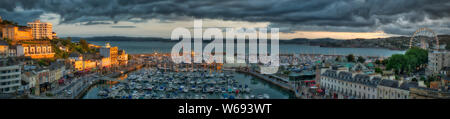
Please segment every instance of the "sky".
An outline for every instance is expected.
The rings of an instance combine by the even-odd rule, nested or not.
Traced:
[[[12,20],[24,25],[28,22],[38,19],[44,22],[53,23],[54,31],[61,37],[121,36],[136,37],[157,37],[170,38],[172,30],[178,27],[192,28],[195,20],[203,20],[203,28],[234,28],[238,29],[259,28],[280,28],[280,39],[307,38],[311,39],[322,38],[348,39],[359,38],[381,38],[395,36],[410,36],[418,29],[424,27],[431,29],[438,34],[450,34],[450,0],[445,0],[0,0],[0,15],[3,19]]]

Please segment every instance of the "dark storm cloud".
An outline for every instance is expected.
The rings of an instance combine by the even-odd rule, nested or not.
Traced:
[[[111,28],[136,28],[136,26],[111,26]]]
[[[22,16],[20,22],[38,18],[38,16],[44,13],[53,13],[61,15],[61,24],[82,23],[93,23],[97,21],[110,21],[114,23],[121,21],[140,22],[144,22],[150,19],[158,19],[163,22],[171,22],[179,20],[189,20],[193,18],[205,18],[257,22],[271,22],[270,27],[279,27],[281,32],[291,32],[301,30],[334,31],[357,32],[368,32],[382,30],[388,33],[397,34],[409,34],[416,29],[420,27],[430,27],[440,33],[449,33],[448,26],[440,26],[443,24],[449,24],[450,8],[450,1],[446,0],[13,0],[0,1],[0,15],[13,19],[20,19],[15,16]],[[18,8],[24,10],[16,10]]]
[[[81,24],[84,25],[106,25],[113,24],[111,22],[97,21],[89,21],[86,23]]]

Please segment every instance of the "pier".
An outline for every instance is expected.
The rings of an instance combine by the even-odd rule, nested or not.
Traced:
[[[270,76],[268,76],[251,71],[247,71],[239,69],[240,70],[236,70],[239,72],[244,73],[257,77],[273,84],[277,86],[290,91],[295,92],[294,88],[288,83],[290,82],[285,82],[289,80],[285,79],[284,79],[280,77],[272,75]],[[275,80],[271,78],[271,77],[275,78]]]

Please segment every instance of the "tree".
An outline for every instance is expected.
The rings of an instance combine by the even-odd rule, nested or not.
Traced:
[[[405,69],[406,61],[405,63],[406,59],[405,56],[401,54],[396,54],[392,55],[388,60],[389,60],[387,63],[386,69],[391,70],[389,69],[394,69],[394,70],[397,74],[402,73],[403,73],[404,67]]]
[[[366,59],[365,59],[361,56],[359,56],[357,60],[358,62],[363,63],[364,63]]]
[[[376,67],[375,70],[376,73],[382,74],[382,70],[378,67]]]
[[[413,82],[417,82],[419,81],[415,78],[413,78],[412,80]]]
[[[405,55],[410,56],[417,58],[418,61],[417,62],[413,62],[419,65],[423,64],[427,64],[428,62],[428,51],[420,48],[414,47],[409,49],[408,49],[406,53],[405,54]]]
[[[397,74],[401,74],[406,73],[410,74],[411,72],[415,71],[417,67],[420,67],[428,63],[428,51],[423,49],[417,48],[411,48],[404,54],[406,55],[399,54],[395,54],[390,57],[387,62],[386,67],[388,70],[393,69],[394,69]]]
[[[377,59],[375,62],[375,64],[379,65],[383,64],[381,60]]]
[[[348,54],[350,55],[346,56],[348,62],[355,62],[355,58],[353,54]]]
[[[91,52],[89,46],[89,45],[86,40],[82,39],[79,41],[82,51],[84,52],[82,53]]]

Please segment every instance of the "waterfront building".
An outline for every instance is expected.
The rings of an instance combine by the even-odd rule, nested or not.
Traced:
[[[426,73],[428,75],[438,74],[444,67],[450,67],[450,52],[442,51],[431,51],[433,52],[429,52],[428,57],[428,65]]]
[[[21,68],[19,62],[11,58],[2,58],[4,59],[0,59],[0,93],[12,93],[17,92],[21,85],[20,79],[21,81]]]
[[[34,39],[53,39],[55,37],[56,33],[54,34],[52,30],[52,24],[50,23],[40,22],[40,20],[34,20],[36,21],[27,23],[28,27],[30,27],[32,30],[32,35]]]
[[[74,61],[73,64],[73,68],[74,66],[75,70],[80,71],[88,70],[89,69],[96,68],[97,66],[97,62],[92,60],[77,60],[79,61]]]
[[[40,43],[32,44],[21,44],[17,45],[17,56],[23,56],[30,57],[33,59],[49,58],[53,58],[55,54],[52,49],[52,46],[48,43],[38,42]]]
[[[118,59],[119,65],[127,65],[128,63],[128,54],[126,54],[125,50],[120,50],[119,53]]]
[[[101,59],[100,63],[100,67],[102,68],[106,68],[111,66],[112,64],[111,58],[109,57],[105,57]]]
[[[109,43],[106,43],[104,47],[100,48],[100,55],[106,58],[109,58],[110,60],[110,64],[113,65],[117,65],[118,63],[118,47],[111,47]]]
[[[106,68],[111,66],[111,58],[109,57],[102,57],[94,56],[94,54],[86,54],[82,55],[78,53],[71,53],[69,56],[69,60],[76,71],[82,71],[91,69],[96,68]]]
[[[33,40],[32,29],[31,29],[27,27],[20,27],[14,26],[8,25],[10,26],[6,26],[1,29],[2,31],[2,38],[5,39],[9,39],[13,41],[20,41],[29,40]]]

